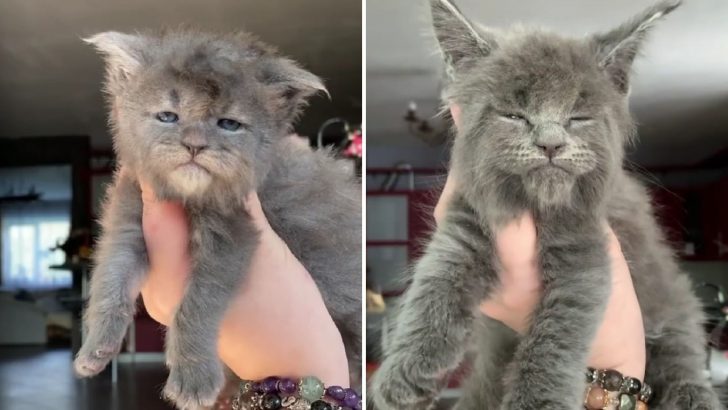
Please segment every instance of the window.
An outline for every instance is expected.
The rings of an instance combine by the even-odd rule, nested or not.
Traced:
[[[2,219],[2,258],[3,264],[2,287],[6,289],[26,289],[30,290],[58,288],[71,286],[71,271],[51,269],[51,265],[62,265],[65,260],[65,254],[60,250],[51,250],[59,243],[63,243],[69,234],[70,228],[67,206],[36,206],[48,204],[25,204],[9,211],[3,206]],[[62,207],[67,209],[64,213]]]
[[[0,192],[7,193],[0,202],[0,288],[7,290],[48,290],[72,286],[72,274],[69,270],[51,269],[52,265],[64,265],[65,255],[62,250],[53,250],[59,243],[63,243],[70,234],[70,167],[64,166],[11,168],[0,170]],[[41,196],[32,200],[22,199],[22,194],[29,191],[29,186]]]

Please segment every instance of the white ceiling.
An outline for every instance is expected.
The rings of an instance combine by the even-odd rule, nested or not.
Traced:
[[[99,1],[95,0],[0,0],[0,136],[11,137],[25,136],[90,135],[95,147],[109,147],[110,143],[100,89],[103,69],[101,59],[81,38],[97,32],[109,30],[129,31],[190,23],[204,29],[227,31],[245,28],[301,62],[310,70],[324,78],[334,101],[317,98],[302,120],[300,131],[311,135],[322,121],[331,116],[344,116],[355,122],[361,121],[361,2],[350,0],[311,0],[301,1],[279,0],[130,0]]]
[[[646,165],[692,164],[728,145],[728,0],[686,0],[684,5],[670,15],[655,28],[635,66],[631,105],[640,125],[641,142],[633,158]],[[431,115],[438,104],[438,85],[441,65],[430,32],[427,0],[367,0],[367,133],[369,146],[416,146],[420,144],[408,134],[402,118],[409,100],[417,101],[422,115]],[[458,4],[466,15],[485,25],[506,27],[516,22],[547,27],[564,34],[578,36],[611,28],[651,4],[655,0],[525,0],[513,1],[459,0]]]

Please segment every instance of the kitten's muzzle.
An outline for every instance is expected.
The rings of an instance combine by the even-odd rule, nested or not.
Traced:
[[[182,141],[181,143],[184,148],[191,154],[192,159],[202,151],[205,150],[208,146],[206,143],[202,142]]]
[[[536,136],[533,142],[540,152],[550,160],[551,160],[565,150],[567,143],[567,138],[566,133],[562,126],[555,122],[549,122],[545,123],[539,124],[534,129]]]
[[[555,142],[551,143],[543,142],[542,143],[536,142],[535,145],[541,152],[544,155],[551,161],[553,162],[554,157],[558,155],[560,152],[564,151],[566,144],[562,142]]]

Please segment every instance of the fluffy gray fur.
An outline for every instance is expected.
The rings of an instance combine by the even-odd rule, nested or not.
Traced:
[[[354,380],[359,373],[361,342],[361,185],[326,151],[315,152],[285,137],[307,97],[325,89],[320,79],[246,34],[218,35],[180,30],[153,34],[102,33],[88,39],[107,59],[106,87],[110,101],[114,143],[120,166],[109,192],[102,219],[103,233],[97,247],[89,302],[85,316],[87,336],[74,364],[80,376],[91,376],[100,372],[117,352],[134,313],[135,303],[149,266],[141,227],[142,209],[139,178],[149,181],[161,199],[183,202],[189,218],[193,269],[187,290],[167,334],[166,357],[170,372],[163,394],[181,409],[199,409],[213,404],[224,382],[223,368],[216,351],[218,330],[223,315],[240,285],[259,238],[243,205],[244,195],[256,189],[269,222],[312,275],[343,338]],[[177,113],[177,122],[162,122],[156,117],[159,112]],[[240,124],[239,128],[221,126],[219,119],[230,119]]]
[[[386,357],[368,389],[370,401],[378,410],[428,409],[440,391],[445,373],[454,369],[470,346],[475,350],[474,372],[466,383],[457,409],[581,409],[584,396],[584,373],[589,347],[605,310],[610,287],[610,269],[603,221],[608,221],[618,237],[631,272],[644,319],[647,353],[646,381],[654,387],[656,398],[650,409],[721,409],[717,396],[704,376],[705,346],[700,305],[685,274],[681,272],[655,220],[647,190],[622,168],[624,149],[636,131],[628,109],[629,71],[643,38],[652,24],[678,6],[680,1],[662,1],[611,32],[578,39],[564,38],[546,31],[518,28],[501,34],[469,22],[449,0],[431,0],[434,29],[451,76],[444,97],[461,105],[463,119],[452,149],[452,171],[458,175],[460,187],[415,269],[412,283],[406,295]],[[493,247],[493,231],[526,210],[532,212],[537,222],[540,264],[543,277],[543,299],[533,313],[527,334],[521,338],[479,313],[478,305],[498,283],[498,266]]]

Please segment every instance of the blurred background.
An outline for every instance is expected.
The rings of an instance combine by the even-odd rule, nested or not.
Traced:
[[[312,145],[325,144],[341,148],[342,155],[352,157],[352,169],[361,167],[362,68],[361,1],[322,0],[292,1],[215,0],[99,1],[81,0],[0,0],[0,410],[140,409],[151,410],[169,408],[159,397],[166,376],[163,360],[163,329],[140,309],[128,337],[124,352],[104,373],[91,380],[75,381],[71,367],[72,355],[80,345],[82,334],[79,317],[87,289],[88,261],[93,249],[101,200],[115,166],[101,86],[103,70],[102,58],[80,39],[95,33],[108,30],[127,31],[191,24],[207,30],[228,31],[243,29],[255,34],[324,79],[332,98],[315,97],[296,127],[296,133],[309,138]]]
[[[724,27],[728,12],[728,3],[722,0],[685,0],[684,5],[655,27],[634,67],[631,106],[639,125],[639,143],[629,151],[628,167],[639,173],[651,189],[662,222],[686,272],[692,277],[708,311],[710,322],[706,327],[714,344],[709,368],[716,383],[728,376],[728,361],[720,350],[726,350],[724,298],[716,290],[728,287],[728,95],[728,30]],[[431,211],[444,180],[448,148],[445,141],[450,124],[442,118],[433,118],[439,109],[442,66],[431,31],[426,1],[367,0],[367,85],[367,283],[372,292],[367,318],[367,349],[370,371],[376,368],[380,355],[382,321],[388,318],[387,306],[394,304],[404,288],[398,279],[406,264],[419,254],[418,242],[427,237]],[[578,36],[610,29],[655,2],[651,0],[576,1],[568,0],[500,2],[490,0],[455,0],[466,16],[483,24],[502,28],[518,22],[547,27],[562,34]],[[453,398],[458,396],[456,379],[444,396]]]

